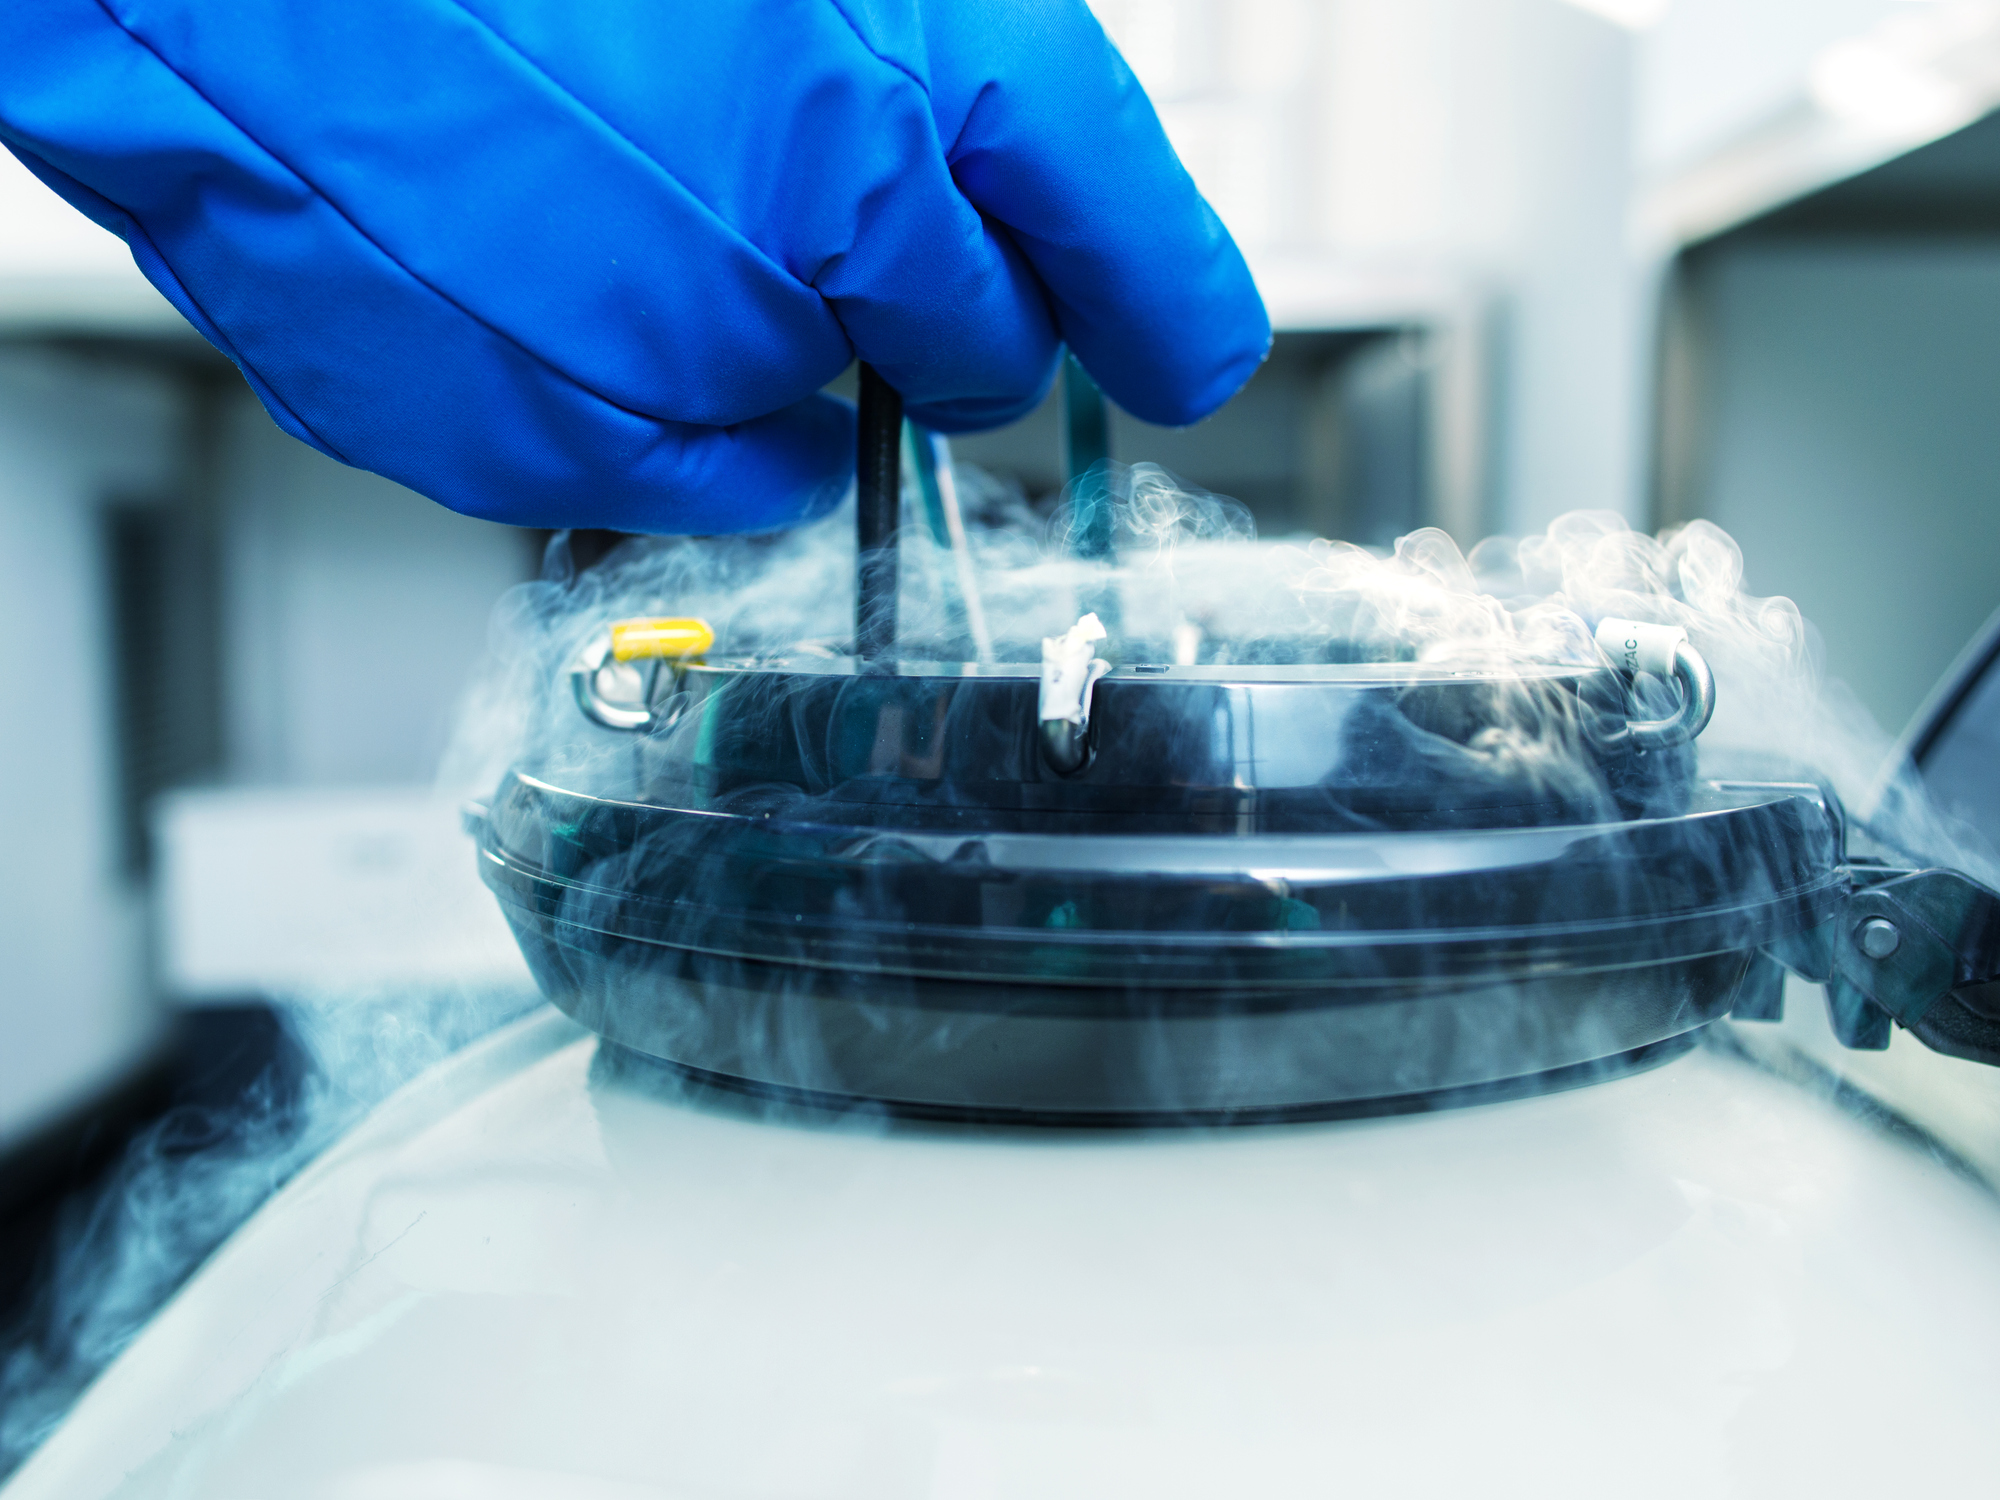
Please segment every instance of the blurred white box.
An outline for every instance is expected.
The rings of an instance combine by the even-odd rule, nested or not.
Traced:
[[[282,996],[407,986],[534,990],[533,982],[495,901],[476,876],[475,845],[463,830],[457,808],[424,788],[218,790],[175,793],[156,806],[161,982],[174,998],[186,1002],[254,995]]]

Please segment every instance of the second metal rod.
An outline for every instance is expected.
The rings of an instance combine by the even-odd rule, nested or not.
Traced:
[[[859,365],[859,389],[856,478],[857,559],[856,654],[866,659],[890,652],[895,643],[898,581],[897,531],[899,526],[902,397],[865,362]]]

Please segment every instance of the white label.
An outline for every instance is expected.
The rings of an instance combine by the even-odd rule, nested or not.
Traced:
[[[1044,721],[1059,719],[1079,724],[1086,721],[1093,683],[1109,669],[1109,663],[1092,655],[1093,643],[1106,638],[1107,632],[1095,614],[1088,613],[1060,637],[1044,638],[1039,700],[1039,718]]]
[[[1606,617],[1595,630],[1595,643],[1621,670],[1634,675],[1644,672],[1664,677],[1673,675],[1675,650],[1689,638],[1683,628]]]

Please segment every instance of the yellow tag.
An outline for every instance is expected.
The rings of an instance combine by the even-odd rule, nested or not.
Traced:
[[[619,662],[657,658],[679,658],[701,654],[714,644],[714,631],[704,619],[691,618],[649,618],[625,620],[611,626],[612,656]]]

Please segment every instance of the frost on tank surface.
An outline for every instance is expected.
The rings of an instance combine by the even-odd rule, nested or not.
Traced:
[[[2000,1458],[1989,1409],[2000,1388],[2000,1220],[1981,1191],[1797,1089],[1714,1049],[1592,1089],[1389,1121],[1192,1132],[1002,1131],[777,1112],[678,1085],[544,1013],[481,1045],[407,1092],[270,1205],[148,1330],[8,1490],[8,1497],[252,1496],[1183,1495],[1358,1487],[1371,1493],[1601,1495],[1610,1472],[1624,1495],[1859,1493],[1973,1481]]]

